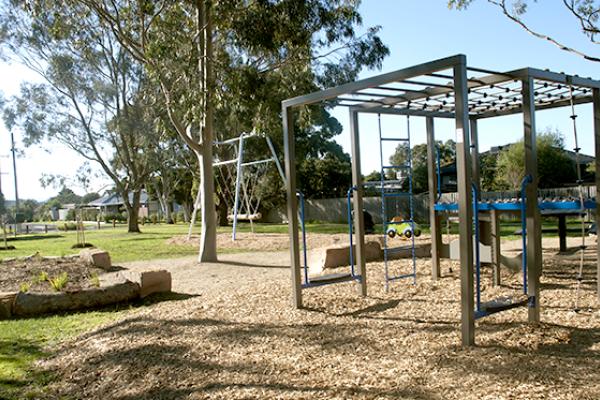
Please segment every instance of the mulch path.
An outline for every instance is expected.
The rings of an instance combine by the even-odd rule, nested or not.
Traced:
[[[67,291],[84,289],[96,286],[92,277],[101,275],[107,271],[100,268],[88,265],[80,261],[79,257],[43,257],[35,255],[29,257],[5,260],[0,263],[0,292],[5,292],[18,291],[22,289],[22,284],[26,284],[29,292],[43,293],[55,291],[47,280],[40,279],[42,273],[45,273],[49,279],[53,279],[66,272],[69,280],[62,290]]]
[[[219,264],[199,265],[190,259],[173,264],[180,286],[197,295],[185,300],[165,302],[132,313],[121,320],[65,343],[56,355],[39,365],[58,374],[58,380],[47,385],[47,398],[122,399],[557,399],[600,399],[600,307],[596,294],[596,247],[586,249],[584,277],[581,288],[578,313],[573,311],[576,296],[578,255],[557,255],[553,247],[544,251],[541,325],[527,325],[527,309],[514,309],[477,321],[476,348],[460,347],[460,283],[458,262],[443,261],[443,278],[435,282],[429,278],[430,259],[418,259],[418,284],[403,281],[393,283],[389,294],[383,290],[383,263],[369,263],[369,297],[361,298],[351,282],[303,291],[306,309],[294,310],[291,305],[288,253],[227,254]],[[491,273],[487,267],[483,274],[483,298],[519,292],[519,274],[504,273],[502,287],[490,287]],[[401,271],[409,268],[408,260],[396,260],[391,267]],[[187,286],[178,279],[194,283]]]

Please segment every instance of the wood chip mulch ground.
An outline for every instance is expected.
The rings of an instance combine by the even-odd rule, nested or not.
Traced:
[[[268,279],[255,279],[261,272],[260,265],[248,265],[243,254],[237,254],[240,262],[202,267],[191,262],[187,268],[190,279],[216,279],[219,269],[237,278],[230,285],[199,291],[197,296],[186,300],[161,303],[129,315],[125,319],[80,337],[64,345],[54,357],[45,361],[40,367],[55,372],[59,378],[48,386],[48,398],[121,399],[495,399],[600,399],[600,308],[595,292],[596,245],[586,249],[584,277],[581,288],[578,313],[573,311],[576,296],[578,255],[557,255],[554,249],[544,250],[544,270],[542,294],[542,325],[527,325],[527,309],[514,309],[477,321],[476,348],[460,347],[459,268],[457,262],[443,261],[443,279],[433,282],[429,276],[431,261],[427,259],[418,260],[418,283],[413,286],[408,281],[396,282],[388,294],[383,289],[383,263],[369,263],[369,296],[361,299],[352,283],[304,290],[306,309],[292,310],[288,268],[272,269]],[[519,292],[519,275],[503,274],[504,286],[497,288],[490,287],[491,271],[485,268],[483,298]],[[408,260],[396,260],[392,265],[399,273],[409,268]]]

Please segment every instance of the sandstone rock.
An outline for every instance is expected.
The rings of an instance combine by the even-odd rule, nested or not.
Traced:
[[[0,319],[6,319],[11,317],[12,313],[13,304],[17,295],[17,292],[0,292]]]
[[[83,262],[105,269],[111,269],[112,265],[111,260],[109,253],[100,249],[83,249],[79,254],[79,256]]]
[[[172,281],[170,272],[163,270],[157,270],[153,271],[146,271],[142,272],[130,271],[122,271],[118,274],[128,280],[137,283],[140,287],[140,297],[144,298],[149,295],[155,293],[170,292],[172,287]]]
[[[346,266],[350,264],[350,245],[335,245],[337,246],[332,246],[314,249],[309,251],[308,258],[309,272],[312,274],[317,274],[322,273],[325,268],[333,268],[341,266]],[[382,256],[382,251],[379,242],[373,241],[365,243],[365,257],[367,262],[380,260]],[[354,257],[356,257],[355,244],[353,247],[354,253]]]
[[[44,293],[18,293],[13,304],[13,315],[20,316],[32,315],[82,309],[99,307],[107,305],[131,300],[139,297],[140,287],[137,283],[131,282],[127,282],[108,287],[88,289],[72,292]]]

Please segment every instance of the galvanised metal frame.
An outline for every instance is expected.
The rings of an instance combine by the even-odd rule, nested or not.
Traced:
[[[543,70],[528,68],[502,73],[467,66],[466,55],[456,55],[282,101],[282,107],[288,216],[289,224],[293,304],[297,309],[302,307],[301,271],[297,213],[294,126],[294,109],[325,101],[335,101],[338,106],[348,106],[350,118],[353,186],[358,189],[354,198],[354,209],[361,210],[363,191],[360,158],[358,118],[360,113],[426,116],[430,193],[435,193],[434,118],[454,118],[457,141],[458,211],[460,221],[473,221],[472,196],[472,183],[479,174],[477,159],[477,119],[523,113],[526,154],[526,173],[532,176],[533,182],[527,186],[526,222],[527,228],[528,293],[534,300],[529,309],[529,322],[539,322],[539,280],[541,272],[541,225],[539,209],[537,205],[537,164],[535,144],[535,110],[569,106],[569,98],[565,98],[565,90],[571,85],[575,104],[594,103],[594,129],[596,152],[596,169],[600,169],[600,81]],[[474,345],[473,223],[461,223],[459,229],[461,276],[461,328],[463,345]],[[361,276],[359,291],[363,296],[367,295],[364,243],[364,224],[362,212],[355,215],[357,273]],[[432,275],[434,279],[440,276],[439,262],[441,242],[440,223],[434,209],[435,197],[430,195],[432,247]],[[600,222],[600,208],[596,197],[596,217]],[[600,298],[600,260],[598,266],[598,294]],[[600,173],[595,177],[600,188]]]

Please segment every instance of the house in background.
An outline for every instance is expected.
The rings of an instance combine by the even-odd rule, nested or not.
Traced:
[[[122,197],[116,193],[108,193],[103,196],[89,203],[87,206],[99,209],[101,215],[120,214],[124,209],[124,202]],[[151,214],[159,213],[161,212],[159,204],[156,200],[151,200],[149,196],[145,190],[142,190],[140,198],[140,207],[138,217],[147,217]],[[130,193],[129,201],[133,201],[133,194]]]

